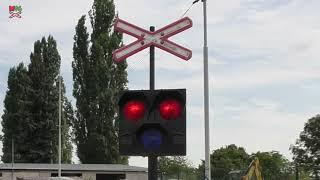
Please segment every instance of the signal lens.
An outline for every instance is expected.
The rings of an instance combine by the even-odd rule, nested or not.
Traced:
[[[126,103],[123,110],[125,118],[131,121],[132,121],[136,122],[142,118],[143,118],[145,111],[145,103],[143,101],[139,100],[131,100]]]
[[[142,143],[146,149],[156,149],[160,147],[162,143],[163,139],[162,137],[162,133],[158,130],[154,129],[146,129],[142,134],[141,139]]]
[[[182,106],[180,102],[181,101],[179,101],[175,99],[165,99],[165,100],[161,102],[159,108],[161,116],[166,120],[172,120],[177,119],[180,115],[182,110]]]

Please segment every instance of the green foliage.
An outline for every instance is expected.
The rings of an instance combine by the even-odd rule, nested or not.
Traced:
[[[241,147],[237,147],[236,145],[232,144],[225,147],[220,148],[214,151],[213,152],[210,156],[211,160],[211,175],[214,179],[217,178],[217,179],[222,178],[228,175],[229,172],[235,170],[243,170],[247,168],[249,163],[249,156],[245,150],[245,149]]]
[[[61,159],[63,163],[71,163],[72,161],[72,133],[71,128],[74,117],[74,111],[70,101],[69,101],[65,95],[66,91],[65,92],[65,87],[63,81],[63,79],[61,79],[62,90],[62,103],[61,101],[62,109],[61,128],[61,145],[62,150]]]
[[[29,57],[31,61],[27,69],[21,63],[16,69],[12,68],[9,73],[8,82],[8,89],[6,97],[4,114],[2,118],[2,122],[4,135],[3,142],[3,153],[2,160],[5,162],[11,162],[11,143],[13,138],[15,145],[15,162],[36,163],[56,163],[58,158],[58,99],[59,95],[58,86],[58,76],[60,68],[60,56],[58,52],[56,42],[51,35],[47,39],[43,37],[41,41],[36,41],[34,45],[34,50]],[[71,105],[65,96],[65,89],[63,85],[62,90],[62,105],[63,109],[62,118],[62,162],[67,163],[71,163],[71,145],[69,128],[73,117],[73,113]]]
[[[308,120],[309,121],[305,124],[304,129],[300,134],[299,138],[297,140],[295,145],[291,146],[291,150],[294,156],[294,161],[298,166],[301,169],[303,169],[307,171],[310,171],[312,175],[313,176],[317,179],[319,179],[320,177],[320,115],[316,115],[316,116]]]
[[[270,151],[272,152],[258,152],[252,155],[252,157],[258,157],[261,167],[262,175],[264,179],[273,180],[277,180],[281,179],[283,180],[290,179],[294,174],[294,169],[286,158],[278,152],[274,151]]]
[[[194,180],[196,179],[195,172],[196,174],[195,168],[193,168],[191,164],[185,157],[178,156],[168,157],[164,157],[164,156],[158,158],[158,169],[159,175],[161,178],[162,179],[166,179],[171,178],[189,180]]]
[[[205,161],[203,160],[201,160],[201,164],[199,164],[197,169],[196,170],[196,175],[197,179],[201,180],[205,179]]]
[[[59,93],[58,82],[60,67],[60,56],[58,52],[56,42],[51,35],[47,40],[44,38],[40,41],[35,42],[34,51],[30,56],[29,75],[31,80],[32,94],[31,92],[32,106],[32,110],[33,123],[36,124],[35,128],[31,130],[31,138],[34,140],[31,144],[30,153],[30,162],[57,162],[58,156],[58,101]],[[69,159],[62,159],[63,162],[71,162],[71,144],[69,138],[66,134],[69,129],[70,123],[64,123],[65,127],[62,128],[63,140],[62,139],[64,149],[61,156]],[[66,97],[64,96],[65,92],[64,85],[62,89],[63,98],[62,105],[68,103]],[[64,111],[62,119],[62,122],[67,122],[71,119],[66,120],[66,113],[69,111]]]
[[[250,163],[254,157],[258,157],[260,164],[263,178],[266,180],[289,180],[294,179],[294,175],[295,171],[294,167],[284,156],[279,153],[275,151],[267,152],[259,152],[248,155],[244,149],[233,144],[218,149],[213,151],[211,155],[211,175],[213,179],[222,180],[240,179],[246,172],[248,168]],[[197,171],[197,175],[198,179],[204,179],[204,161],[201,162],[203,163],[199,165]]]
[[[75,30],[73,53],[74,60],[72,63],[73,71],[74,87],[73,94],[76,99],[76,107],[77,105],[76,118],[73,122],[75,141],[77,148],[77,153],[79,158],[82,163],[128,163],[128,158],[119,156],[118,145],[118,127],[117,104],[119,93],[126,88],[127,78],[126,63],[115,64],[112,59],[112,52],[121,46],[122,37],[118,33],[114,32],[112,26],[115,16],[114,4],[112,0],[95,0],[93,4],[92,9],[89,13],[92,29],[91,39],[89,41],[89,34],[85,25],[85,16],[82,16],[79,20]]]
[[[4,102],[4,113],[2,116],[2,123],[3,138],[2,136],[3,147],[2,151],[3,151],[2,161],[8,163],[6,162],[11,162],[11,149],[13,140],[17,144],[15,150],[15,154],[21,157],[21,161],[26,161],[27,159],[25,156],[20,156],[23,154],[28,150],[28,145],[23,142],[29,143],[33,140],[27,138],[28,133],[27,132],[28,128],[32,127],[32,124],[29,124],[32,119],[30,112],[30,106],[31,102],[29,101],[27,95],[31,92],[30,85],[30,79],[27,74],[27,70],[23,63],[19,63],[18,67],[14,67],[10,69],[8,77],[8,88]]]

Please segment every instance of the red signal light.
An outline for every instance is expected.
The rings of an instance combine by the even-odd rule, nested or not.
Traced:
[[[139,100],[129,100],[125,105],[123,111],[125,118],[131,121],[135,121],[136,122],[142,118],[143,118],[145,111],[145,103],[143,101]]]
[[[172,120],[177,119],[180,115],[182,110],[182,106],[180,102],[181,101],[179,101],[175,99],[165,99],[165,100],[161,102],[159,107],[160,115],[166,120]]]

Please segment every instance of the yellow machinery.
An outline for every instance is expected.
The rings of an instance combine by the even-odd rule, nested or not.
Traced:
[[[246,176],[243,176],[241,180],[251,180],[254,176],[254,174],[256,178],[254,179],[259,180],[263,180],[261,173],[261,169],[260,165],[259,160],[256,156],[252,162],[251,162],[247,171],[245,175]]]

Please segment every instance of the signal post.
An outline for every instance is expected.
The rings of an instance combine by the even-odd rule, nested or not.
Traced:
[[[114,26],[115,30],[128,34],[137,38],[138,40],[113,52],[113,58],[115,62],[120,62],[132,55],[150,46],[150,90],[128,90],[123,92],[119,101],[119,114],[120,118],[119,137],[119,150],[121,155],[142,156],[148,156],[148,174],[149,180],[157,180],[157,156],[186,156],[186,89],[169,89],[155,90],[155,57],[154,48],[157,47],[181,58],[188,61],[192,55],[192,51],[185,48],[175,43],[168,40],[168,38],[189,28],[192,27],[192,20],[186,17],[155,31],[155,27],[151,26],[149,31],[143,29],[118,18]]]
[[[151,45],[150,48],[150,69],[150,74],[149,78],[150,84],[150,89],[151,91],[155,90],[155,49],[154,45]],[[157,160],[157,156],[152,154],[148,156],[148,179],[151,180],[157,180],[157,169],[158,165]],[[150,32],[154,32],[155,31],[155,27],[154,26],[150,26]]]

